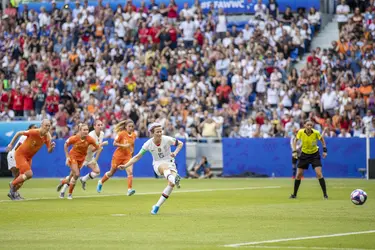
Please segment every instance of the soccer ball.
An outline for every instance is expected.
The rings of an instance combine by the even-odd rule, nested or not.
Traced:
[[[351,193],[351,197],[350,197],[353,204],[358,205],[362,205],[366,202],[367,198],[367,193],[364,191],[360,189],[356,189]]]

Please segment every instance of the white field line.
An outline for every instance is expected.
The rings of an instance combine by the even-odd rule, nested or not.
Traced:
[[[370,230],[368,231],[351,232],[345,233],[332,234],[326,235],[314,236],[300,237],[294,238],[290,238],[271,240],[261,241],[232,244],[224,245],[226,247],[238,247],[243,246],[258,245],[262,244],[271,243],[285,242],[302,240],[315,239],[325,238],[340,237],[344,236],[355,235],[366,234],[375,233],[375,230]]]
[[[265,186],[263,187],[253,187],[233,188],[229,188],[207,189],[185,190],[176,190],[172,193],[195,193],[205,192],[226,191],[231,191],[246,190],[267,189],[277,189],[282,187],[280,186]],[[127,194],[123,193],[118,193],[116,194],[99,194],[95,195],[79,196],[73,196],[73,199],[86,198],[90,198],[109,197],[120,196],[124,196]],[[40,198],[31,198],[23,200],[16,201],[8,200],[0,200],[0,203],[13,202],[35,201],[38,200],[58,200],[61,198],[57,197],[42,197]],[[138,193],[134,194],[137,196],[142,195],[150,195],[161,194],[161,191],[157,192],[150,192]],[[56,196],[60,193],[56,192]]]
[[[314,247],[296,246],[271,246],[253,245],[248,245],[250,246],[244,246],[244,247],[249,248],[253,248],[272,249],[302,249],[321,250],[373,250],[375,249],[371,249],[365,248],[367,249],[361,248],[338,248],[320,247]]]

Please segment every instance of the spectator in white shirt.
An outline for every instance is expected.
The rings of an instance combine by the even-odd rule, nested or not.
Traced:
[[[324,111],[328,112],[330,116],[333,116],[335,107],[337,107],[337,96],[335,92],[334,91],[333,92],[331,87],[327,87],[325,93],[322,95],[321,100],[321,109],[322,113]]]
[[[341,4],[339,4],[336,8],[337,19],[339,31],[341,31],[342,27],[348,22],[348,15],[350,11],[350,7],[346,4],[346,0],[341,0]]]
[[[184,127],[180,127],[179,131],[173,136],[176,138],[184,139],[188,139],[189,137],[187,133],[185,131]]]
[[[257,4],[255,6],[254,4],[255,17],[259,16],[262,20],[266,20],[266,17],[267,9],[266,5],[262,3],[262,0],[258,0]]]
[[[185,21],[180,24],[180,28],[182,31],[183,39],[185,47],[186,48],[188,49],[192,47],[193,45],[194,38],[194,34],[197,28],[194,22],[192,21],[190,16],[187,16]]]
[[[341,131],[339,135],[338,136],[338,137],[343,138],[350,138],[351,136],[351,134],[347,131],[345,129],[341,129]]]

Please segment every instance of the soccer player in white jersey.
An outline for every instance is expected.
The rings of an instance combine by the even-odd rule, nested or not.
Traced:
[[[93,179],[100,175],[100,169],[98,164],[95,159],[96,159],[96,154],[92,152],[92,148],[90,147],[89,147],[85,161],[82,165],[89,167],[92,171],[88,174],[83,177],[80,178],[80,181],[84,190],[86,190],[86,183],[89,179]],[[93,138],[97,143],[98,145],[102,143],[104,138],[103,125],[103,124],[100,120],[96,120],[94,124],[94,130],[92,130],[89,134],[89,136]],[[66,179],[61,181],[57,188],[58,193],[60,190],[60,198],[64,198],[65,192],[67,189],[69,185],[70,178],[73,177],[70,175],[65,178]],[[105,143],[101,145],[106,145],[109,143],[107,142],[103,142]],[[97,158],[99,158],[99,154],[98,156]]]
[[[160,207],[168,198],[172,192],[174,186],[180,187],[180,182],[181,178],[178,174],[175,163],[175,158],[183,146],[182,142],[174,138],[167,136],[161,135],[163,134],[162,125],[158,123],[151,123],[148,129],[152,136],[142,147],[142,148],[138,154],[132,158],[124,165],[118,167],[122,169],[125,169],[134,164],[147,152],[151,152],[153,159],[153,166],[155,173],[159,176],[164,176],[168,181],[168,185],[167,185],[157,203],[152,207],[151,214],[156,215]],[[177,147],[175,151],[171,153],[171,146],[173,145]]]
[[[7,157],[8,169],[11,171],[14,178],[15,179],[18,177],[19,173],[19,171],[17,167],[16,169],[15,152],[20,145],[27,139],[27,136],[22,135],[18,140],[15,147],[10,151],[8,152]],[[30,124],[32,125],[29,125],[28,130],[32,129],[36,129],[38,127],[34,124]],[[23,197],[17,192],[16,191],[15,196],[18,199],[23,199]],[[12,199],[10,195],[11,195],[9,192],[8,197]]]

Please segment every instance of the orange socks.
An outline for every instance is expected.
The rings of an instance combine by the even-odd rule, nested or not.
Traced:
[[[129,175],[127,178],[128,185],[128,189],[132,189],[132,187],[133,175]]]
[[[101,180],[101,183],[104,184],[104,182],[105,182],[110,178],[106,175],[108,174],[104,174],[104,175]]]
[[[72,194],[75,187],[75,184],[70,184],[69,187],[69,194]]]

